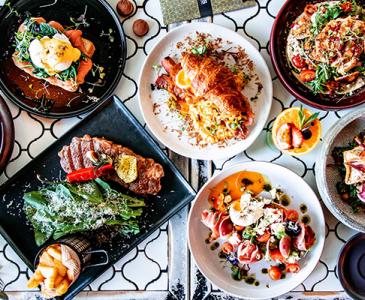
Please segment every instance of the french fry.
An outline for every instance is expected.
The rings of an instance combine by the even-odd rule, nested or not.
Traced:
[[[70,282],[73,282],[75,278],[74,276],[74,272],[72,270],[68,269],[67,272],[67,277]]]
[[[59,285],[56,289],[57,296],[58,295],[60,296],[64,294],[68,291],[69,285],[69,283],[67,279],[64,279]]]
[[[44,251],[41,255],[39,261],[40,264],[48,266],[54,266],[55,264],[54,265],[54,260],[52,256],[51,255],[50,256],[48,252]]]
[[[62,261],[62,255],[61,250],[56,248],[52,246],[48,247],[47,251],[49,255],[50,255],[54,258],[60,261]]]
[[[55,267],[57,268],[58,272],[58,274],[62,277],[66,276],[67,270],[67,268],[63,265],[61,261],[57,260],[54,260]]]
[[[64,279],[65,278],[61,276],[57,276],[55,280],[54,286],[55,286],[56,289]]]
[[[46,278],[44,282],[44,285],[46,289],[51,290],[55,287],[55,277],[48,277],[50,278]]]
[[[53,267],[51,267],[43,265],[39,264],[41,265],[38,265],[38,269],[41,273],[43,277],[47,278],[54,277],[54,279],[57,275],[57,268]]]
[[[28,280],[27,285],[27,287],[33,289],[38,287],[42,282],[43,281],[39,281],[36,277],[35,279],[35,276],[33,276]]]
[[[41,273],[39,269],[37,268],[34,273],[33,276],[37,281],[43,282],[45,278]]]

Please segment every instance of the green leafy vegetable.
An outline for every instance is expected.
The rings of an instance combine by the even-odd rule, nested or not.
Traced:
[[[338,75],[335,69],[328,65],[324,63],[321,63],[317,66],[315,79],[312,81],[308,82],[308,84],[312,89],[315,94],[321,92],[325,92],[327,88],[326,83],[334,77]]]
[[[191,50],[191,52],[195,55],[204,55],[207,51],[208,50],[206,45],[198,45],[200,46],[193,47]]]
[[[38,191],[29,192],[24,194],[24,209],[27,217],[34,227],[36,245],[41,245],[51,237],[57,239],[67,234],[94,230],[104,226],[116,226],[121,234],[137,234],[139,230],[137,219],[142,213],[142,209],[145,205],[144,201],[127,195],[122,194],[112,188],[105,182],[98,178],[97,180],[75,185],[67,182],[52,182],[46,187]]]
[[[340,3],[337,3],[333,5],[329,5],[326,3],[327,4],[319,5],[318,10],[319,12],[315,14],[314,21],[312,25],[311,31],[313,35],[315,35],[319,34],[323,27],[330,21],[339,17],[343,11],[340,5]],[[321,9],[324,5],[326,8],[325,12],[322,12]]]

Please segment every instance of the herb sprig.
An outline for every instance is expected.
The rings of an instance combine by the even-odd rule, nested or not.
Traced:
[[[298,113],[299,117],[299,129],[301,130],[305,130],[306,128],[310,126],[311,122],[312,122],[318,118],[319,114],[319,112],[317,112],[313,114],[306,118],[304,113],[303,106],[301,105]]]

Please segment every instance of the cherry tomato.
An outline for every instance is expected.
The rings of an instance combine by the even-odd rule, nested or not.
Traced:
[[[285,215],[287,220],[294,221],[292,222],[297,222],[299,218],[299,215],[297,211],[290,209],[286,211]]]
[[[291,273],[298,273],[300,269],[300,267],[298,263],[289,263],[291,264],[286,264],[286,272]]]
[[[268,271],[268,273],[271,279],[274,280],[280,280],[282,275],[282,273],[281,269],[277,266],[271,266]]]
[[[293,65],[297,68],[301,69],[305,67],[307,66],[305,65],[307,65],[305,60],[299,55],[295,55],[294,57],[293,55],[292,61]]]
[[[241,231],[245,229],[245,227],[243,226],[236,225],[234,226],[237,231]]]
[[[285,259],[281,253],[279,249],[274,249],[270,251],[270,256],[272,260],[278,263],[281,263],[285,261]]]
[[[257,237],[257,241],[261,243],[263,243],[267,242],[270,238],[271,235],[269,231],[265,231],[265,233],[264,234]]]
[[[305,13],[310,16],[314,14],[317,10],[317,6],[316,6],[312,4],[307,4],[304,10]]]
[[[315,71],[306,69],[302,71],[301,71],[300,75],[299,73],[300,79],[304,82],[309,82],[314,80],[316,76]]]
[[[229,253],[233,252],[233,245],[231,243],[227,242],[225,242],[222,246],[222,251],[227,254],[231,254]]]
[[[352,6],[351,2],[347,2],[349,1],[345,2],[341,4],[340,5],[341,9],[345,12],[351,12],[352,10]]]

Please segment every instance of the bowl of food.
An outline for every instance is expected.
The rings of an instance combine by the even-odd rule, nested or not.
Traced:
[[[267,120],[270,111],[272,100],[272,81],[268,68],[262,56],[252,44],[236,32],[218,25],[209,23],[191,23],[179,27],[170,32],[156,44],[149,54],[140,73],[139,84],[139,103],[146,124],[159,141],[178,154],[195,159],[221,159],[233,156],[243,151],[252,144],[261,132]]]
[[[53,2],[45,0],[36,3],[28,0],[6,1],[6,3],[0,11],[0,29],[3,34],[0,39],[0,88],[7,98],[23,109],[42,116],[55,118],[75,116],[93,109],[111,95],[119,81],[124,68],[126,53],[126,44],[124,34],[117,15],[106,1],[102,0],[84,1],[72,1],[62,0]]]
[[[321,206],[315,194],[305,181],[293,172],[281,166],[264,162],[246,162],[237,164],[219,173],[208,181],[199,192],[191,209],[188,222],[188,239],[190,250],[199,269],[217,287],[234,296],[255,299],[266,299],[279,296],[293,289],[306,279],[315,267],[320,257],[323,248],[325,235],[325,223]]]
[[[364,175],[365,171],[363,162],[365,153],[363,148],[365,136],[365,109],[361,108],[342,117],[327,133],[323,140],[323,146],[317,159],[316,166],[316,180],[319,191],[324,202],[333,215],[343,223],[352,228],[359,231],[365,232],[364,207],[365,209],[364,185],[365,179]]]
[[[364,71],[365,61],[364,48],[362,40],[365,35],[364,8],[364,1],[359,0],[353,1],[301,1],[289,0],[283,6],[277,16],[272,29],[270,43],[270,53],[274,68],[281,82],[287,90],[302,102],[320,109],[329,110],[349,108],[365,102],[365,75]]]
[[[0,95],[0,176],[5,168],[11,156],[13,148],[14,142],[14,127],[12,117],[9,109],[7,105]]]

